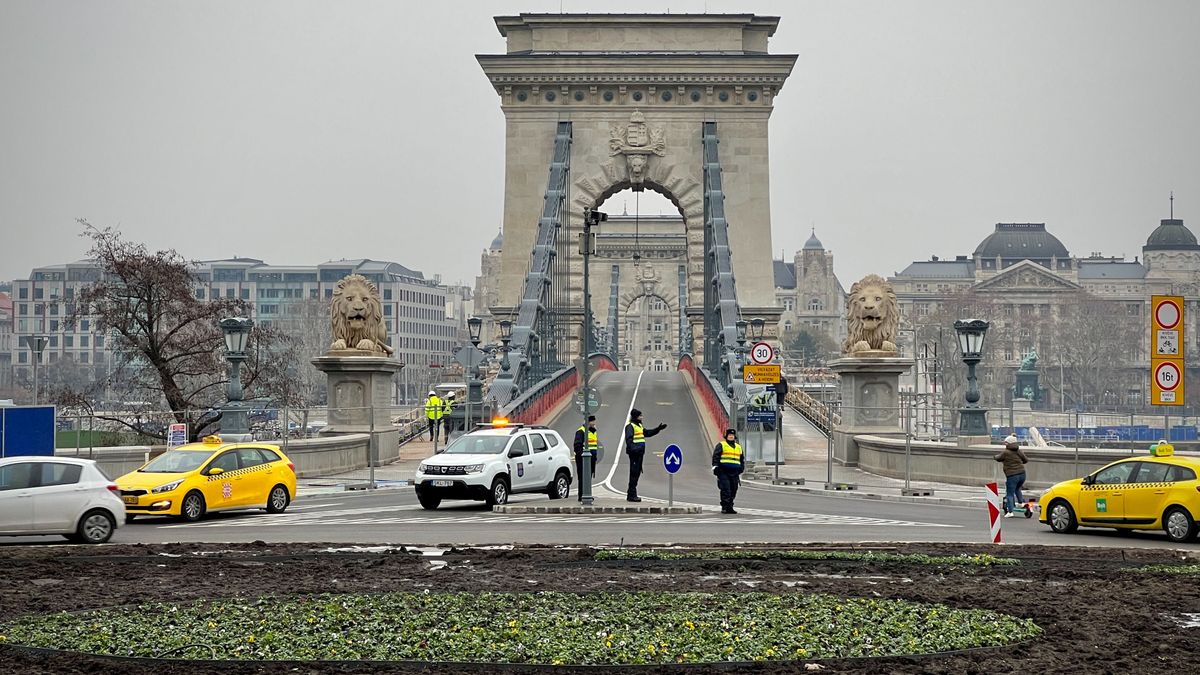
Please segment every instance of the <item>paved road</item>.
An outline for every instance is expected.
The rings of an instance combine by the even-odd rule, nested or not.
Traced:
[[[675,501],[706,506],[706,512],[694,515],[601,515],[595,516],[494,514],[480,503],[448,502],[436,511],[421,510],[411,489],[401,488],[322,495],[299,500],[284,514],[215,514],[198,524],[184,524],[162,519],[143,518],[119,530],[115,542],[248,542],[252,541],[439,544],[444,543],[479,544],[534,543],[568,544],[768,542],[778,543],[923,541],[942,542],[982,542],[987,540],[987,518],[985,508],[889,502],[792,491],[782,487],[744,485],[737,499],[738,516],[719,514],[716,486],[709,468],[711,453],[701,433],[696,411],[679,373],[602,373],[598,382],[602,400],[597,429],[608,454],[598,467],[595,490],[598,497],[623,498],[629,461],[617,450],[630,407],[636,403],[650,426],[665,421],[669,429],[651,439],[639,493],[648,501],[667,499],[667,476],[660,458],[667,443],[677,443],[685,452],[684,466],[675,479]],[[1034,520],[1004,520],[1006,542],[1131,547],[1176,547],[1161,534],[1120,535],[1107,532],[1055,535]],[[569,441],[581,420],[572,409],[551,425]],[[61,542],[61,537],[9,539],[3,544],[36,541]],[[546,500],[544,496],[514,496],[513,502]]]

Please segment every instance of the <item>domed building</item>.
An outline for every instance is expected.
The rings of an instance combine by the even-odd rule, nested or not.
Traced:
[[[890,278],[897,294],[905,324],[911,327],[949,327],[964,310],[991,321],[980,377],[987,406],[1006,406],[1015,372],[1026,354],[1036,351],[1041,363],[1043,391],[1036,393],[1042,407],[1057,410],[1081,406],[1090,409],[1140,409],[1147,401],[1149,352],[1147,325],[1151,295],[1186,295],[1189,325],[1184,334],[1188,351],[1196,349],[1196,319],[1200,317],[1200,308],[1192,307],[1200,285],[1200,244],[1181,219],[1164,219],[1145,241],[1141,258],[1107,257],[1097,253],[1076,256],[1042,223],[998,223],[970,255],[915,261]],[[1067,366],[1060,371],[1052,364],[1079,361],[1084,339],[1095,343],[1094,351],[1106,350],[1101,366],[1111,373],[1104,384],[1086,383],[1082,374],[1073,386]],[[1081,329],[1071,338],[1072,324]]]
[[[814,228],[801,250],[795,253],[792,261],[774,260],[774,270],[776,305],[782,309],[778,332],[785,342],[797,331],[801,329],[824,334],[837,345],[845,338],[846,329],[844,318],[846,292],[833,271],[833,252],[826,249],[816,235]]]

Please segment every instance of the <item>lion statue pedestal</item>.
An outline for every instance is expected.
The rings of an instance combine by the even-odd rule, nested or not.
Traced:
[[[914,366],[914,359],[900,357],[896,344],[900,315],[895,293],[890,284],[883,278],[872,274],[853,284],[847,305],[847,337],[843,345],[843,357],[828,363],[829,368],[839,376],[842,406],[840,423],[833,428],[834,457],[845,466],[858,466],[859,450],[853,436],[861,434],[894,435],[901,433],[899,377]]]
[[[337,283],[330,306],[332,337],[330,349],[325,355],[312,359],[311,364],[327,375],[328,409],[328,423],[321,435],[339,435],[357,433],[371,433],[370,455],[376,465],[399,458],[399,430],[391,424],[391,404],[395,376],[404,365],[390,356],[395,352],[387,341],[381,302],[375,285],[360,275],[349,275]],[[364,455],[363,466],[368,463]]]

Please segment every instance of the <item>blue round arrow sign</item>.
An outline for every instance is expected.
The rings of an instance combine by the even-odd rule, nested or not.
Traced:
[[[673,474],[679,471],[682,466],[683,458],[682,450],[675,443],[667,446],[663,458],[664,466],[667,472]]]

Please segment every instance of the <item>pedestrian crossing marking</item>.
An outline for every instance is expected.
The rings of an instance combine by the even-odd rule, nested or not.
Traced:
[[[450,525],[527,525],[550,524],[595,525],[625,524],[636,525],[699,525],[711,527],[715,522],[749,526],[762,525],[785,525],[883,527],[927,527],[954,528],[959,526],[882,518],[750,509],[741,509],[742,516],[735,521],[718,516],[715,509],[702,514],[677,515],[607,514],[584,515],[578,514],[496,514],[488,512],[463,514],[448,512],[433,514],[414,513],[420,507],[411,506],[391,510],[390,514],[381,514],[379,508],[342,509],[319,512],[289,513],[267,516],[257,515],[232,519],[224,519],[198,523],[165,525],[166,528],[276,527],[331,526],[375,526],[441,524]]]

